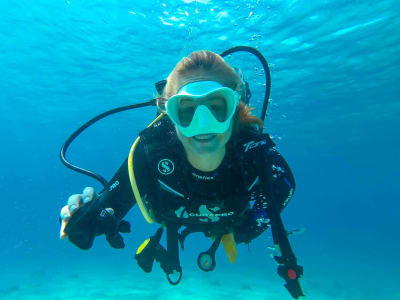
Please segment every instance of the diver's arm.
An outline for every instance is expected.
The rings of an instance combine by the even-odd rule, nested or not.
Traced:
[[[70,241],[82,249],[87,249],[91,248],[95,237],[104,233],[108,242],[113,248],[124,248],[123,237],[118,233],[125,233],[130,232],[130,224],[122,219],[135,203],[135,201],[130,183],[128,168],[126,160],[112,179],[107,190],[98,195],[94,192],[93,188],[86,188],[83,194],[73,195],[67,206],[63,207],[61,214],[61,223],[60,238],[68,237]],[[137,174],[137,181],[139,188],[143,188],[144,194],[147,191],[146,186],[151,180],[146,169],[146,162],[141,160],[140,150],[134,157],[135,174]],[[140,172],[136,173],[137,169]]]
[[[271,172],[268,177],[272,179],[272,191],[280,213],[286,207],[293,195],[295,190],[295,181],[289,166],[282,156],[274,149],[272,148],[266,150],[264,158],[265,164],[265,169],[267,172]],[[249,243],[263,232],[269,227],[269,217],[266,209],[267,205],[267,201],[259,198],[254,204],[248,213],[248,217],[245,222],[235,229],[234,235],[236,243]],[[269,187],[264,187],[265,189],[269,189]]]
[[[122,219],[133,206],[136,202],[133,194],[130,182],[128,170],[128,160],[126,159],[110,181],[109,184],[109,188],[99,195],[98,201],[102,202],[104,207],[108,207],[113,208],[115,216],[119,219]]]
[[[114,209],[115,215],[118,219],[122,219],[136,203],[135,198],[130,181],[128,167],[128,159],[126,159],[109,183],[109,189],[100,195],[105,207],[110,207]],[[148,198],[151,191],[152,178],[148,170],[143,144],[139,142],[135,150],[133,158],[134,173],[137,185],[141,195],[144,198]]]
[[[68,205],[63,207],[61,211],[61,224],[60,237],[64,238],[68,236],[69,240],[78,247],[82,249],[88,249],[92,247],[95,237],[105,233],[106,239],[113,248],[123,248],[125,245],[121,233],[126,233],[130,232],[130,224],[126,221],[122,219],[134,204],[133,198],[129,198],[129,191],[127,187],[127,180],[124,168],[125,162],[119,170],[113,177],[112,181],[109,184],[109,188],[104,191],[99,195],[95,193],[93,188],[87,187],[82,194],[76,194],[71,196],[68,201]]]
[[[295,181],[293,174],[289,166],[281,154],[273,148],[270,148],[266,153],[266,162],[269,167],[271,172],[272,184],[272,190],[280,214],[287,205],[292,198],[296,188]]]

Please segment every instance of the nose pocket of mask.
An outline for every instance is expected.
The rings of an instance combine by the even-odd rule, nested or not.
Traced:
[[[208,128],[210,123],[217,121],[214,116],[208,108],[204,105],[200,105],[196,110],[192,121],[193,125],[200,129],[204,128]]]

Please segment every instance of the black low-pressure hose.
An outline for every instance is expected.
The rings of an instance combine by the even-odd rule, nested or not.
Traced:
[[[247,52],[251,53],[257,57],[262,65],[264,69],[264,73],[266,82],[264,100],[264,102],[261,113],[261,119],[263,122],[266,116],[266,113],[268,106],[270,94],[271,84],[270,69],[269,71],[268,63],[264,56],[256,49],[252,47],[244,46],[237,46],[224,51],[221,55],[223,57],[236,52]]]
[[[146,102],[116,108],[105,112],[93,118],[85,123],[70,136],[63,145],[60,152],[60,159],[65,166],[73,170],[93,178],[100,182],[104,188],[101,192],[108,188],[108,181],[100,175],[88,170],[81,168],[70,163],[66,158],[66,153],[69,146],[78,135],[90,126],[101,119],[112,114],[127,110],[143,107],[156,105],[156,99],[153,99]],[[263,66],[265,75],[266,84],[264,100],[261,115],[261,119],[264,121],[266,114],[270,93],[271,84],[270,73],[267,62],[263,55],[256,49],[248,46],[236,46],[225,51],[220,55],[223,57],[236,52],[247,52],[251,53],[257,57]],[[158,83],[163,86],[157,86],[157,89],[162,89],[166,83],[166,79]]]
[[[88,170],[81,168],[70,163],[66,158],[66,152],[68,148],[74,139],[86,129],[96,122],[112,114],[127,110],[143,107],[156,105],[156,98],[146,102],[125,106],[116,108],[105,112],[93,118],[84,124],[79,128],[66,140],[61,149],[60,154],[60,158],[63,164],[67,167],[73,170],[83,174],[91,177],[95,179],[101,183],[104,189],[107,189],[108,185],[108,181],[100,175]]]

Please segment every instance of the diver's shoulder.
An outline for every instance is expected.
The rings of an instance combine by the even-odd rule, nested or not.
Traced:
[[[155,122],[150,126],[146,128],[143,129],[139,134],[140,137],[144,137],[146,139],[159,140],[161,139],[166,141],[170,139],[171,137],[175,137],[176,136],[176,132],[173,125],[172,121],[170,120],[168,116],[164,116],[159,120]]]
[[[256,128],[252,127],[248,127],[242,130],[236,135],[235,142],[237,150],[238,150],[244,153],[253,152],[257,150],[267,149],[271,149],[276,146],[268,133],[262,133]]]

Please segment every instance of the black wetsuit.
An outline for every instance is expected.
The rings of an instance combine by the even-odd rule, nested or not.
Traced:
[[[233,137],[226,146],[226,155],[218,168],[211,172],[202,172],[192,167],[186,159],[182,144],[177,140],[176,135],[168,124],[169,134],[163,134],[164,139],[157,144],[149,146],[143,136],[136,148],[133,162],[136,181],[143,201],[154,212],[156,221],[163,222],[165,218],[170,221],[174,219],[186,226],[197,225],[213,226],[214,228],[220,224],[229,224],[229,231],[233,231],[236,243],[248,243],[259,235],[269,227],[270,219],[266,210],[268,194],[272,192],[280,213],[286,206],[294,193],[295,183],[292,173],[288,165],[281,155],[275,149],[273,143],[268,146],[264,141],[255,142],[251,139],[255,133],[242,134],[242,138],[249,134],[248,144],[242,144],[243,153],[248,155],[255,146],[262,152],[261,158],[249,159],[261,169],[268,173],[271,180],[269,187],[263,186],[257,177],[245,185],[247,174],[239,162],[242,156],[237,153]],[[127,159],[110,181],[110,188],[101,195],[102,201],[106,206],[114,208],[115,216],[119,219],[123,218],[136,202],[130,182]],[[165,157],[162,149],[158,150],[157,147],[166,143],[169,150],[173,152],[175,159],[175,177],[169,177],[170,181],[166,184],[163,178],[167,178],[166,173],[160,175],[163,166],[161,158],[154,162],[154,156]]]

